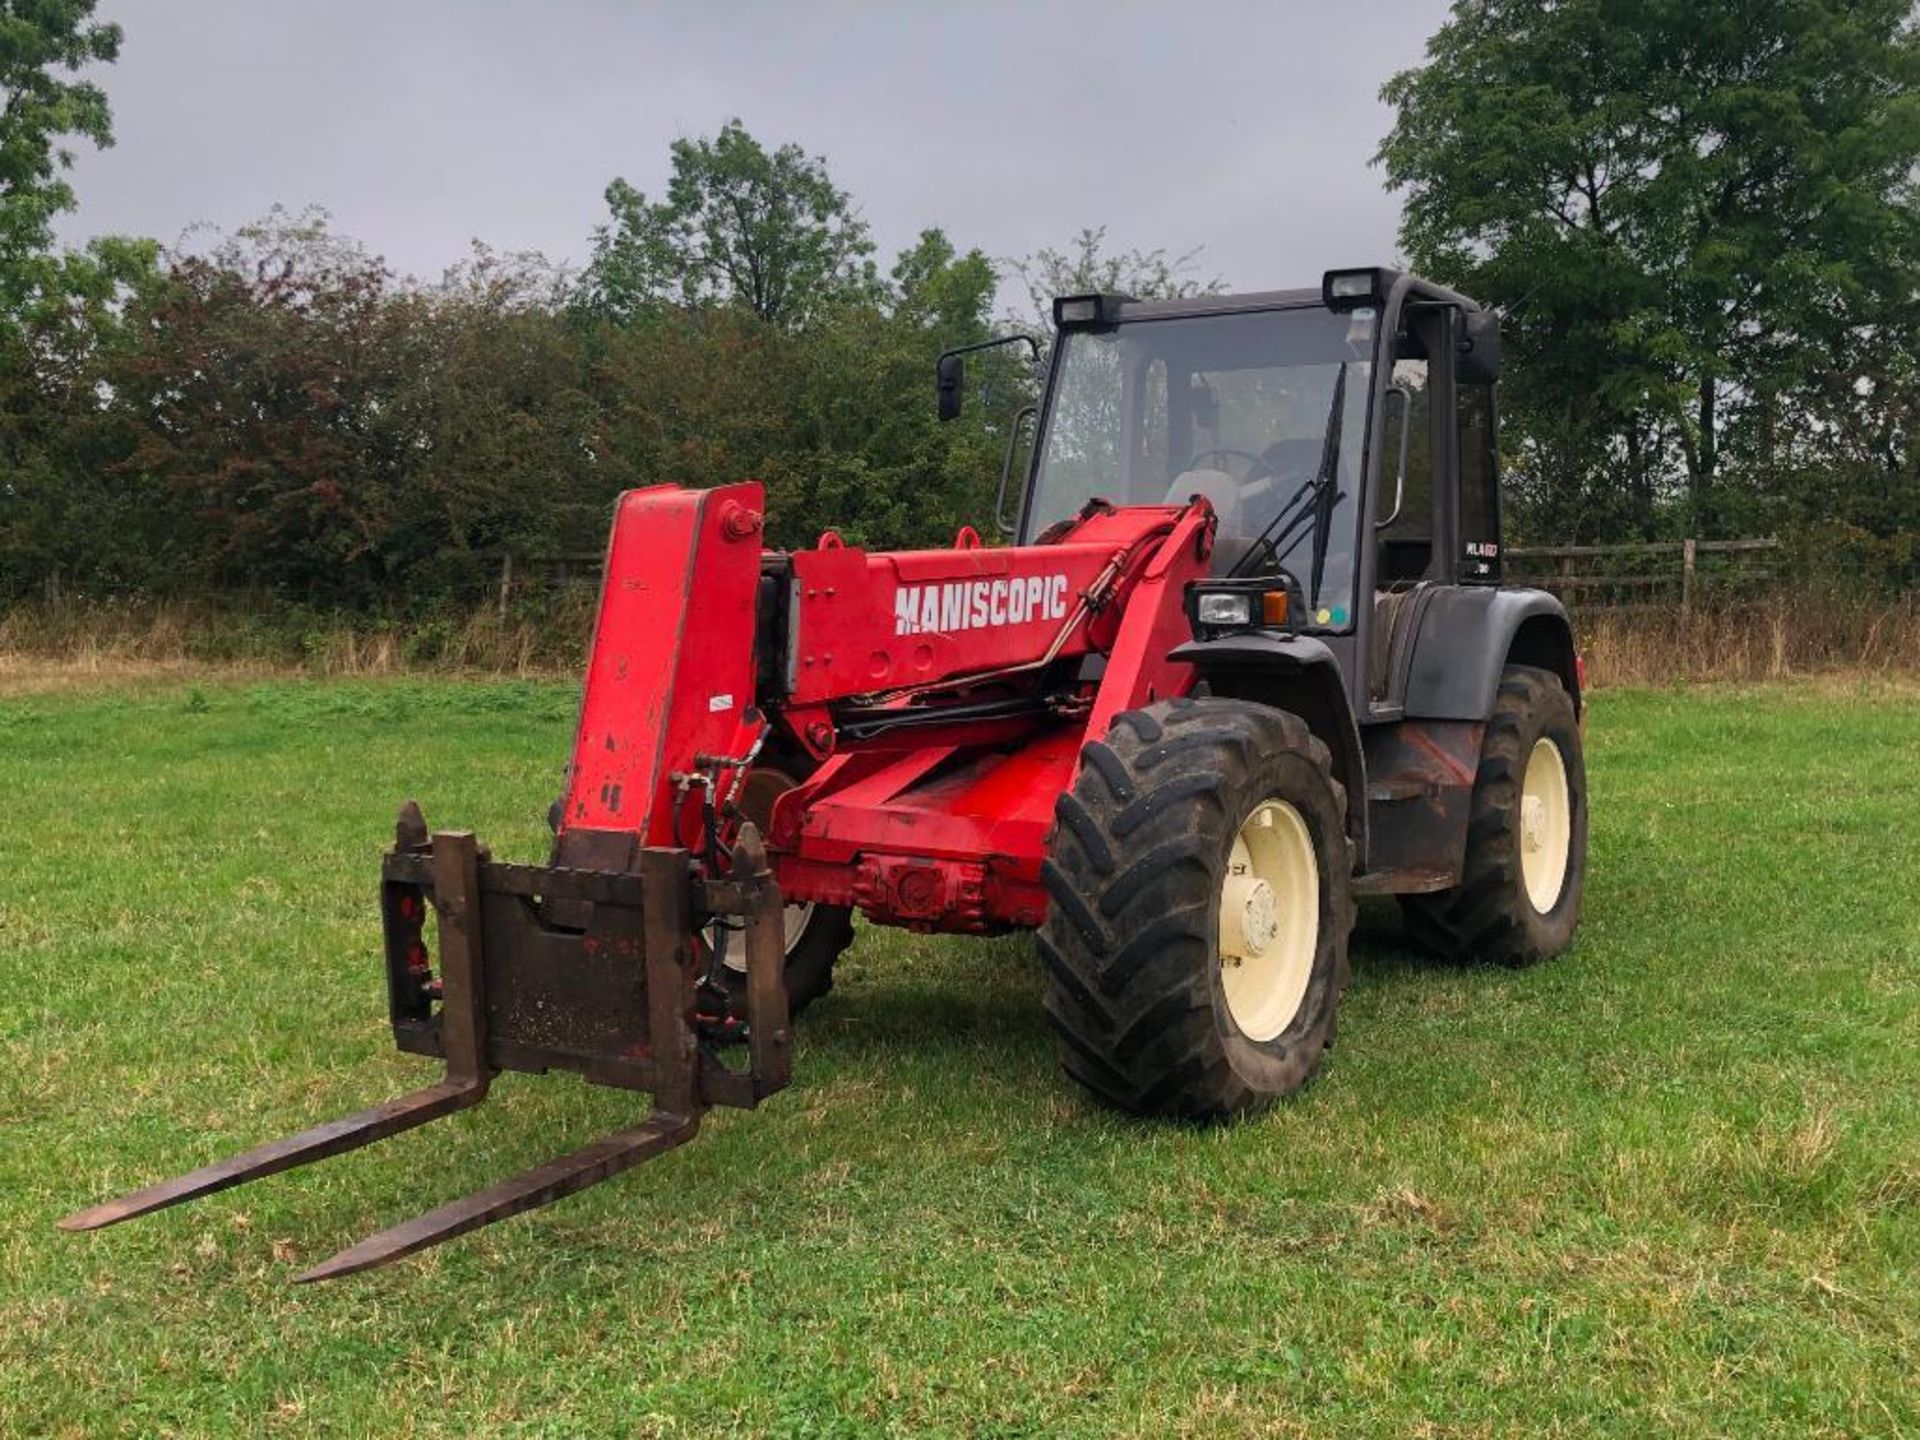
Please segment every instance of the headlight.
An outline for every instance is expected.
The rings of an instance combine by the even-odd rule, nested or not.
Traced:
[[[1338,312],[1364,307],[1378,308],[1385,303],[1395,278],[1394,272],[1374,267],[1360,269],[1328,271],[1323,276],[1323,303],[1328,309]]]
[[[1243,627],[1253,624],[1254,595],[1249,592],[1201,592],[1196,599],[1195,619],[1201,625],[1226,627]]]
[[[1208,634],[1259,627],[1283,628],[1288,622],[1289,594],[1285,588],[1253,588],[1261,582],[1255,581],[1228,588],[1228,584],[1196,585],[1188,592],[1188,612],[1197,635],[1203,638]]]

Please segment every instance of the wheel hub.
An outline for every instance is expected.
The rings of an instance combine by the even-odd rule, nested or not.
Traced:
[[[1526,795],[1522,802],[1522,839],[1524,848],[1530,852],[1537,852],[1543,848],[1546,842],[1546,803],[1539,795]]]
[[[1256,958],[1265,953],[1276,937],[1279,927],[1278,906],[1273,887],[1264,879],[1242,875],[1228,876],[1223,905],[1223,921],[1229,920],[1238,927],[1230,942],[1223,936],[1223,952],[1230,953],[1233,959]]]

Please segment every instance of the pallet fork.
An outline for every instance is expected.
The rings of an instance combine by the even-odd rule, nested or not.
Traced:
[[[686,1143],[711,1105],[751,1107],[789,1083],[791,1056],[783,957],[781,897],[756,828],[742,825],[729,879],[698,876],[685,849],[639,848],[634,866],[617,872],[496,863],[468,831],[428,832],[417,805],[402,808],[394,848],[384,856],[382,905],[393,1029],[400,1048],[445,1059],[443,1081],[65,1217],[64,1230],[97,1229],[370,1144],[480,1103],[499,1070],[573,1069],[594,1083],[652,1092],[654,1108],[643,1122],[369,1237],[296,1277],[301,1282],[331,1279],[373,1268],[576,1192]],[[743,933],[747,976],[747,1069],[727,1067],[696,1022],[699,953],[693,939],[702,926]],[[429,910],[436,918],[440,974],[433,976],[424,937]]]

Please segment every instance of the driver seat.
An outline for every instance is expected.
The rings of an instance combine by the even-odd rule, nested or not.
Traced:
[[[1163,504],[1184,506],[1197,495],[1207,500],[1218,520],[1211,560],[1211,574],[1223,577],[1252,549],[1253,539],[1245,533],[1241,483],[1227,472],[1219,469],[1194,469],[1182,473],[1169,485]]]

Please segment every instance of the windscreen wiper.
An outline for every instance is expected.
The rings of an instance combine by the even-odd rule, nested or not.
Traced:
[[[1319,469],[1312,479],[1302,484],[1257,537],[1252,547],[1229,571],[1230,578],[1252,573],[1265,555],[1277,568],[1308,534],[1314,536],[1313,561],[1309,604],[1316,600],[1324,569],[1328,527],[1333,510],[1343,496],[1337,490],[1341,437],[1341,421],[1349,365],[1345,361],[1339,367],[1331,401]]]
[[[1330,408],[1320,469],[1316,479],[1317,492],[1314,500],[1313,549],[1308,604],[1316,607],[1324,572],[1332,512],[1340,498],[1337,485],[1342,430],[1342,417],[1348,368],[1347,363],[1342,363],[1337,376]]]

